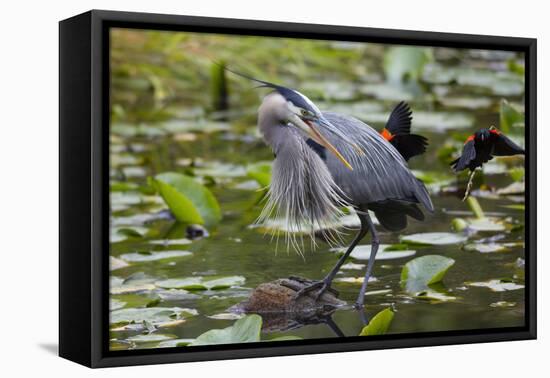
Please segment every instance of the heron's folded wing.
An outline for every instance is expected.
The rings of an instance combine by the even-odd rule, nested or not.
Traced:
[[[354,204],[359,205],[391,199],[413,201],[421,204],[427,209],[432,211],[433,207],[428,193],[423,183],[416,179],[399,152],[375,130],[358,119],[337,113],[327,112],[323,114],[328,121],[359,146],[364,154],[359,154],[353,147],[333,135],[329,136],[331,142],[350,163],[354,171],[347,169],[332,153],[327,153],[326,163],[337,184],[350,198]]]

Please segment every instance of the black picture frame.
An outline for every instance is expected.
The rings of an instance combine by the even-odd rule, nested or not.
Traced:
[[[304,354],[471,343],[532,339],[536,338],[536,65],[536,39],[396,30],[275,22],[92,10],[59,23],[59,99],[60,155],[59,294],[59,356],[90,367],[100,367]],[[273,343],[255,343],[196,347],[184,350],[180,348],[111,352],[108,348],[108,215],[109,74],[109,45],[108,30],[113,27],[289,37],[435,46],[521,51],[525,53],[526,85],[525,97],[526,145],[526,252],[525,325],[521,327],[485,329],[470,331],[451,331],[337,339],[296,340]]]

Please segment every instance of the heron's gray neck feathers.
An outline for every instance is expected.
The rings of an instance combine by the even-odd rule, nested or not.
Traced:
[[[267,144],[271,146],[274,151],[276,151],[281,143],[284,143],[284,134],[281,130],[284,121],[283,120],[287,118],[287,114],[284,113],[287,108],[285,98],[276,92],[274,92],[265,97],[258,111],[258,126],[263,138]]]
[[[315,231],[324,232],[327,240],[338,241],[338,236],[333,230],[338,220],[343,214],[340,208],[346,205],[346,201],[342,197],[341,193],[326,165],[321,159],[316,152],[311,149],[297,130],[286,126],[279,126],[279,130],[273,132],[270,136],[275,138],[273,147],[277,155],[273,164],[271,184],[269,188],[266,204],[258,220],[259,224],[273,218],[284,221],[284,229],[288,231],[287,238],[287,245],[300,252],[302,248],[293,236],[300,232],[308,232],[312,238]]]

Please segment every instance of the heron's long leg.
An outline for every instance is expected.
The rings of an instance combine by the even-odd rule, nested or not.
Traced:
[[[328,326],[335,334],[338,337],[345,337],[345,335],[332,318],[333,317],[328,317],[325,322]]]
[[[371,233],[371,250],[366,271],[365,275],[358,298],[355,305],[359,309],[363,308],[365,294],[375,260],[375,259],[380,243],[377,232],[373,223],[370,217],[366,211],[365,217],[368,227],[368,229]]]
[[[296,293],[296,299],[303,295],[314,290],[320,288],[316,296],[317,301],[321,296],[330,286],[335,276],[341,267],[352,252],[356,246],[364,237],[368,232],[368,223],[364,214],[365,213],[357,213],[361,223],[361,227],[359,231],[346,251],[340,258],[336,264],[322,281],[316,282],[309,286],[305,287]]]

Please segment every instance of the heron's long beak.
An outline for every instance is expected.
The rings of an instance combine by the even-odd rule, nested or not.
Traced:
[[[328,149],[332,153],[349,169],[353,171],[353,167],[351,165],[333,145],[321,134],[315,125],[311,122],[305,122],[297,116],[295,115],[291,118],[291,122],[311,137],[314,141]]]

